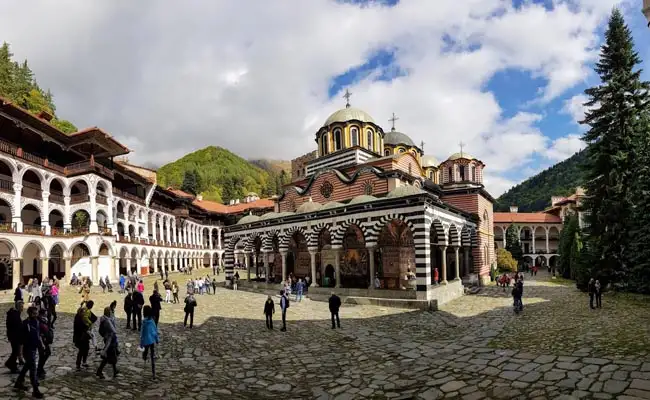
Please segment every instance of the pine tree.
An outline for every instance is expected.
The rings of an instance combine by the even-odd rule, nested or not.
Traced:
[[[202,192],[204,188],[203,184],[203,180],[200,174],[197,170],[193,170],[192,172],[194,175],[194,179],[196,183],[196,194],[200,193]]]
[[[589,100],[586,104],[590,109],[582,122],[590,127],[582,139],[588,143],[585,187],[587,195],[583,204],[586,214],[589,253],[593,258],[585,261],[591,265],[592,271],[604,285],[613,280],[622,280],[629,265],[629,246],[630,238],[627,226],[631,216],[630,188],[633,183],[636,169],[632,150],[638,123],[638,116],[648,109],[648,85],[640,80],[640,70],[635,69],[640,62],[638,55],[634,50],[630,31],[625,24],[622,14],[615,9],[610,18],[605,38],[595,70],[601,78],[601,84],[586,90]]]
[[[564,278],[576,279],[576,275],[578,259],[580,255],[580,251],[582,246],[579,226],[578,215],[573,213],[565,217],[562,230],[560,236],[558,249],[560,254],[559,259],[559,268]]]
[[[512,225],[507,228],[506,234],[506,249],[512,256],[516,260],[518,264],[521,264],[523,260],[523,252],[516,227]]]
[[[182,184],[180,189],[185,192],[194,195],[198,193],[197,189],[196,174],[191,170],[185,172]]]

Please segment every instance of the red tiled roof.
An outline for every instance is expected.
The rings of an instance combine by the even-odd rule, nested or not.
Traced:
[[[174,189],[170,187],[166,189],[178,197],[188,198],[192,198],[195,196],[191,194],[183,191],[182,190]]]
[[[226,205],[216,202],[211,201],[194,199],[193,204],[194,205],[209,212],[228,214],[237,214],[252,209],[273,209],[275,206],[275,201],[271,199],[261,199],[247,203],[241,203],[233,205]]]
[[[547,213],[540,212],[534,213],[521,213],[499,212],[495,212],[493,217],[495,223],[562,223],[561,217]]]

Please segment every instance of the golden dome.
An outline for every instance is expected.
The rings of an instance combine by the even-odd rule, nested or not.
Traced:
[[[436,158],[430,155],[425,155],[421,157],[421,165],[423,168],[432,167],[438,167],[440,163],[439,162]]]
[[[375,123],[374,119],[370,115],[364,111],[353,107],[346,107],[335,112],[328,117],[323,126],[328,126],[333,123],[340,122],[346,122],[350,121],[355,120],[362,122],[366,122]]]
[[[467,153],[462,153],[458,152],[453,154],[446,160],[456,160],[460,159],[475,160],[476,158]]]

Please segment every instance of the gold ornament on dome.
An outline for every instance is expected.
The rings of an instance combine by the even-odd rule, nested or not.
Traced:
[[[330,182],[326,181],[321,186],[320,190],[321,196],[322,194],[324,198],[330,198],[334,190],[333,186]]]
[[[372,183],[371,182],[367,182],[364,186],[364,194],[369,196],[373,194],[374,190],[374,187]]]

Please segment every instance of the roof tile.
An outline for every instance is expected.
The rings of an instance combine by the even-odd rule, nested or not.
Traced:
[[[500,212],[495,212],[493,217],[495,223],[556,223],[554,224],[562,223],[562,219],[558,216],[551,214],[542,212],[532,213],[522,213]]]

